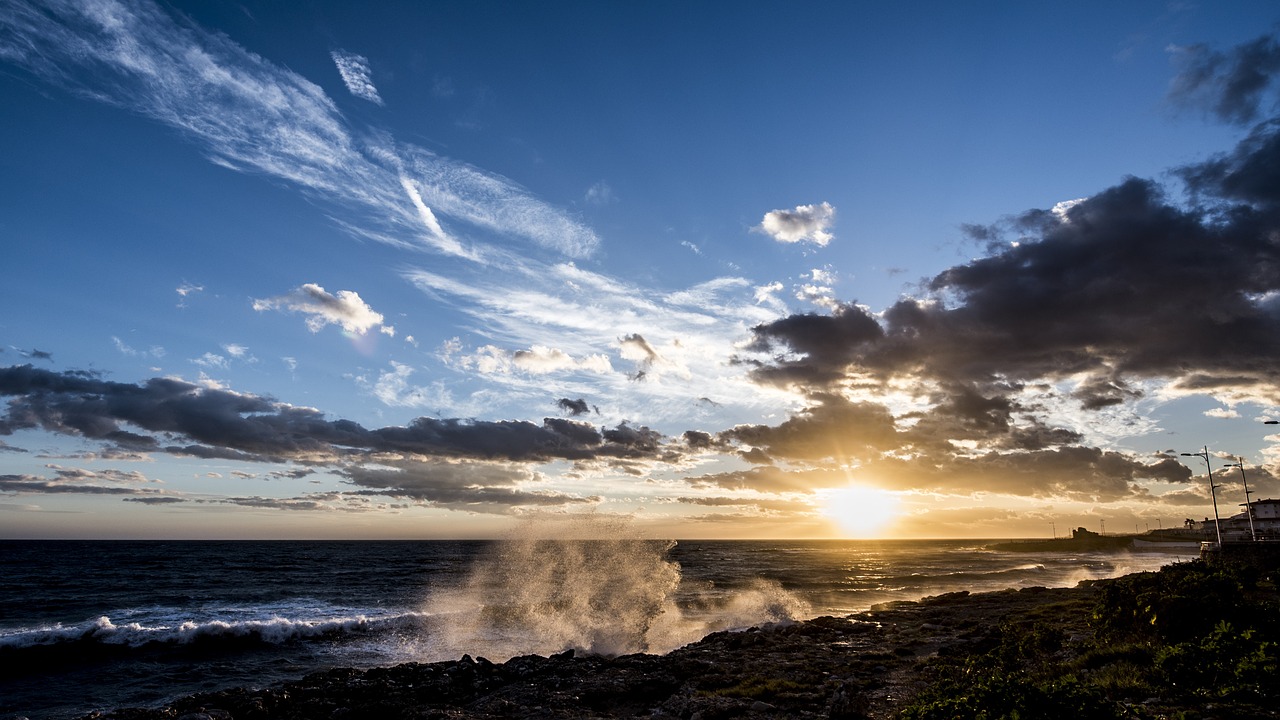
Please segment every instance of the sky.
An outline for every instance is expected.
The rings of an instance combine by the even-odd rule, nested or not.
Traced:
[[[458,538],[498,536],[523,523],[577,515],[627,518],[644,533],[678,538],[1045,537],[1079,526],[1116,533],[1178,526],[1213,514],[1209,469],[1223,516],[1240,511],[1246,479],[1254,499],[1280,496],[1280,410],[1280,12],[1262,2],[859,3],[151,2],[147,0],[0,0],[0,538]]]

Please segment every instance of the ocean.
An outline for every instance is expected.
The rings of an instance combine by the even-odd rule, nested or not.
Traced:
[[[25,715],[33,720],[69,718],[112,707],[158,705],[173,697],[237,686],[262,687],[327,668],[379,666],[483,656],[496,662],[528,653],[547,655],[569,648],[605,654],[669,651],[714,631],[865,610],[878,603],[963,590],[980,591],[1037,586],[1059,587],[1156,568],[1189,557],[1150,553],[994,552],[985,541],[663,541],[620,536],[607,540],[567,540],[528,536],[490,541],[0,541],[0,695],[0,716]]]

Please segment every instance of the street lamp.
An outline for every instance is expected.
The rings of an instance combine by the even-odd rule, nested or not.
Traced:
[[[1243,465],[1243,457],[1237,456],[1237,463],[1228,464],[1224,467],[1235,467],[1240,469],[1244,491],[1246,498],[1246,503],[1245,505],[1251,533],[1251,540],[1256,541],[1256,534],[1253,522],[1253,513],[1250,499],[1251,493],[1247,486],[1247,481]]]
[[[1202,457],[1206,463],[1212,498],[1215,516],[1215,529],[1218,547],[1222,548],[1222,541],[1218,511],[1216,500],[1216,488],[1219,486],[1214,483],[1207,447],[1206,445],[1202,453],[1180,453],[1181,456],[1197,456]]]

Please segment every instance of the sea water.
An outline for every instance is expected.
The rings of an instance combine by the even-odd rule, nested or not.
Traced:
[[[113,707],[157,705],[177,696],[237,686],[262,687],[331,667],[362,667],[456,659],[466,652],[498,662],[523,653],[550,654],[570,648],[599,654],[664,653],[715,631],[866,610],[874,604],[962,590],[981,591],[1035,586],[1064,587],[1085,580],[1154,569],[1180,559],[1177,555],[993,551],[982,541],[670,541],[613,535],[608,539],[575,537],[560,527],[553,536],[529,534],[496,541],[0,541],[0,694],[0,714],[59,719]]]

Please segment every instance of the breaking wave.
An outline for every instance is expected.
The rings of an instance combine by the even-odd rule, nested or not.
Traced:
[[[529,523],[481,556],[464,582],[431,592],[423,607],[430,616],[423,652],[430,659],[456,658],[467,652],[500,662],[519,655],[556,653],[567,649],[608,656],[640,652],[663,653],[699,639],[714,631],[790,621],[806,616],[809,606],[776,582],[756,579],[740,587],[720,589],[713,595],[702,588],[682,587],[681,566],[667,556],[675,541],[646,539],[633,532],[627,519],[581,516],[570,519]]]
[[[10,652],[33,648],[46,648],[72,644],[82,647],[88,645],[114,646],[122,649],[155,646],[186,646],[227,642],[242,642],[278,645],[303,639],[407,630],[417,626],[423,618],[423,613],[412,612],[398,614],[378,615],[360,614],[345,616],[305,619],[277,617],[232,620],[214,619],[201,621],[152,619],[141,621],[118,622],[105,615],[82,623],[66,625],[59,623],[41,627],[12,629],[0,632],[0,651]]]

